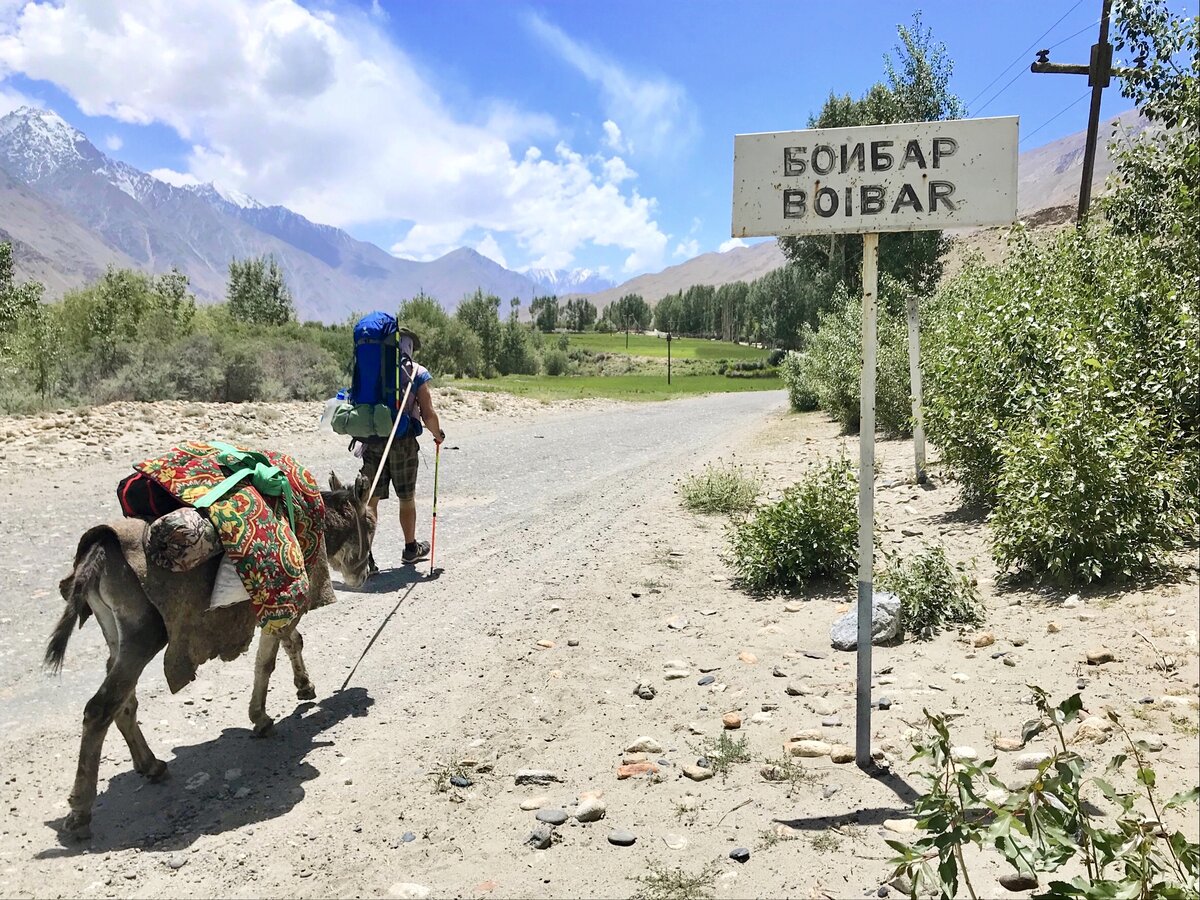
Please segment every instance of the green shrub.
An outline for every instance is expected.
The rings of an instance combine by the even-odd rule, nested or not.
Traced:
[[[1085,582],[1156,568],[1182,542],[1195,537],[1200,494],[1200,337],[1197,333],[1197,281],[1179,280],[1150,245],[1096,228],[1040,242],[1017,230],[1009,263],[991,268],[975,260],[939,293],[932,307],[926,344],[926,425],[944,464],[961,482],[966,499],[993,507],[994,552],[1000,565]]]
[[[819,405],[815,387],[808,378],[803,356],[800,352],[789,351],[781,362],[780,373],[788,393],[789,403],[792,409],[799,412],[815,410]]]
[[[543,366],[546,374],[552,376],[560,376],[566,374],[570,366],[570,362],[567,353],[560,349],[547,350],[543,355]]]
[[[974,581],[959,567],[951,567],[942,546],[927,546],[918,554],[906,560],[890,559],[876,579],[877,588],[894,593],[901,599],[904,626],[909,633],[921,640],[929,640],[945,626],[954,625],[978,626],[983,623],[984,613]]]
[[[693,512],[730,514],[737,512],[746,512],[753,508],[760,489],[760,482],[736,466],[719,466],[707,465],[701,473],[689,476],[682,482],[681,489],[684,505]]]
[[[750,588],[790,590],[801,588],[809,579],[821,577],[843,578],[855,572],[857,553],[857,480],[850,462],[843,459],[827,461],[817,466],[795,485],[787,490],[778,502],[758,508],[751,519],[730,526],[731,563],[741,580]]]
[[[861,298],[848,298],[840,288],[840,306],[833,311],[821,314],[816,332],[806,326],[801,339],[802,349],[784,369],[790,396],[798,400],[797,410],[809,409],[811,401],[850,431],[858,430],[860,414],[860,379],[862,364],[861,335]],[[906,326],[902,316],[888,311],[887,304],[880,304],[877,318],[876,427],[885,434],[899,436],[911,433],[911,401],[908,367]]]

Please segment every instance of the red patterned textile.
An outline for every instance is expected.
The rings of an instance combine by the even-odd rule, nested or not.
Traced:
[[[318,485],[311,473],[288,455],[267,451],[258,451],[283,473],[292,489],[295,531],[291,528],[285,497],[266,497],[248,483],[241,483],[208,507],[208,514],[252,601],[259,626],[270,633],[286,626],[304,611],[309,584],[307,570],[319,557],[323,539],[324,505]],[[133,467],[164,487],[185,504],[192,506],[230,475],[230,469],[217,460],[223,454],[221,448],[205,442],[187,442],[159,458],[146,460]],[[238,446],[237,451],[254,452]]]

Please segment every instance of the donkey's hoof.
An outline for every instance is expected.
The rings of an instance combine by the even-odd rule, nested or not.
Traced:
[[[297,688],[297,699],[307,701],[316,699],[315,687],[311,684],[305,686]]]
[[[78,841],[88,841],[92,836],[90,824],[92,818],[90,813],[76,812],[72,811],[65,819],[62,828],[63,832],[71,838]]]
[[[274,724],[274,720],[270,716],[266,716],[253,724],[253,735],[260,738],[267,736],[273,728]]]
[[[165,781],[170,777],[170,773],[167,764],[161,760],[155,759],[142,774],[152,783],[160,783]]]

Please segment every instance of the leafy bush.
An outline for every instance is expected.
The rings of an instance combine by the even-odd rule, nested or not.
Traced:
[[[906,560],[891,559],[876,579],[877,588],[895,593],[901,600],[904,626],[909,633],[922,640],[932,639],[944,626],[954,625],[978,626],[984,621],[983,609],[973,579],[958,567],[951,567],[941,546],[926,547],[922,552]]]
[[[927,344],[927,430],[944,463],[961,482],[967,499],[993,506],[994,552],[999,563],[1082,583],[1151,569],[1196,532],[1200,492],[1200,341],[1197,334],[1197,284],[1175,278],[1152,247],[1097,227],[1087,232],[1070,231],[1049,242],[1038,242],[1019,231],[1014,234],[1014,252],[1005,267],[987,267],[975,260],[940,292],[933,305]]]
[[[570,366],[570,362],[567,353],[560,349],[555,349],[547,350],[543,355],[543,366],[546,374],[552,376],[560,376],[566,374]]]
[[[795,485],[787,490],[778,502],[758,508],[752,518],[731,527],[731,564],[743,582],[752,589],[799,589],[807,580],[825,576],[841,578],[854,573],[857,559],[857,480],[849,460],[827,460],[817,466]]]
[[[788,393],[790,407],[795,411],[804,412],[818,409],[819,405],[815,388],[808,376],[803,354],[790,350],[785,356],[780,366],[780,373]]]
[[[701,473],[686,477],[681,486],[684,505],[693,512],[730,514],[737,512],[746,512],[753,508],[760,489],[758,480],[746,474],[740,467],[707,465]]]
[[[911,843],[887,840],[898,855],[890,861],[914,900],[930,891],[944,897],[959,897],[960,877],[967,897],[977,897],[966,863],[964,847],[994,848],[1012,869],[1000,882],[1011,892],[1038,889],[1041,876],[1055,874],[1068,865],[1082,872],[1069,881],[1054,880],[1034,897],[1062,900],[1069,898],[1194,898],[1200,895],[1200,846],[1182,830],[1168,832],[1163,813],[1195,807],[1200,791],[1194,788],[1163,801],[1155,791],[1156,778],[1145,743],[1133,739],[1114,712],[1107,713],[1110,726],[1120,734],[1128,751],[1112,755],[1103,778],[1083,778],[1088,762],[1070,747],[1063,729],[1077,720],[1084,705],[1078,693],[1053,706],[1044,690],[1031,686],[1039,716],[1025,724],[1022,738],[1027,741],[1053,728],[1058,744],[1025,786],[1013,790],[993,774],[996,758],[980,761],[958,757],[944,717],[926,712],[929,734],[914,741],[914,760],[925,760],[928,770],[916,773],[929,787],[913,804],[919,836]],[[1132,760],[1132,790],[1120,790],[1110,782]],[[1109,822],[1087,796],[1094,792],[1104,797],[1116,812]]]
[[[831,312],[821,314],[817,330],[806,327],[801,340],[802,348],[785,369],[790,396],[799,401],[798,410],[807,409],[811,401],[850,431],[858,430],[860,414],[860,377],[862,365],[861,332],[861,298],[850,298],[839,288],[840,307]],[[889,311],[886,304],[879,305],[877,325],[876,426],[885,434],[899,436],[911,433],[911,400],[908,368],[906,326],[902,317]]]

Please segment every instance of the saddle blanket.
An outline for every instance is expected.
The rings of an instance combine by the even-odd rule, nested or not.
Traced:
[[[138,463],[134,468],[152,479],[188,506],[205,506],[226,554],[226,559],[232,562],[253,606],[258,625],[269,633],[285,627],[306,609],[309,582],[307,569],[319,559],[323,539],[324,503],[317,483],[310,472],[287,454],[195,441],[174,448],[165,455]]]

